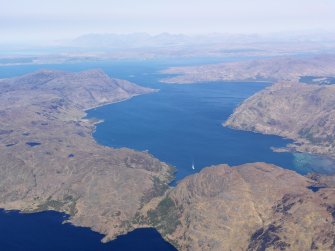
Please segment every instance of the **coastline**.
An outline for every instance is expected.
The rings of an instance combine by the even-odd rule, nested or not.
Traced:
[[[310,151],[309,149],[313,149],[313,145],[308,143],[305,139],[301,138],[297,138],[289,137],[285,135],[278,134],[268,133],[261,131],[255,130],[251,130],[247,128],[242,128],[233,126],[229,124],[225,124],[228,120],[222,123],[223,128],[224,127],[229,128],[233,130],[245,131],[264,135],[281,137],[281,138],[292,141],[293,142],[289,143],[284,147],[271,147],[271,150],[274,152],[282,153],[286,152],[294,154],[295,153],[308,154],[311,156],[322,159],[323,160],[329,160],[335,163],[335,155],[333,154],[328,154],[321,151]],[[334,172],[335,174],[335,168],[333,172],[333,173],[327,175],[333,175]]]

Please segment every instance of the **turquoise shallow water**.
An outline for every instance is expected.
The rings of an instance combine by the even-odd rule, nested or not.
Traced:
[[[100,62],[54,65],[33,65],[0,67],[0,78],[16,76],[40,69],[56,69],[70,71],[77,71],[100,67],[113,77],[126,79],[145,86],[161,90],[155,93],[139,96],[124,102],[104,106],[88,111],[88,117],[103,119],[103,123],[99,124],[93,135],[97,142],[104,145],[116,147],[127,147],[143,151],[147,150],[153,155],[177,168],[176,178],[177,182],[184,177],[199,171],[206,166],[221,163],[236,165],[248,162],[263,161],[279,165],[303,174],[312,171],[324,173],[334,173],[334,162],[329,159],[302,153],[274,153],[270,147],[282,147],[291,141],[279,137],[234,130],[222,127],[222,124],[239,104],[248,97],[267,86],[267,83],[219,83],[188,85],[165,85],[159,83],[159,79],[163,77],[158,71],[170,66],[206,63],[215,63],[206,59],[195,59],[191,61],[176,61],[172,60],[156,61],[130,61]],[[175,250],[172,246],[167,244],[155,230],[149,229],[136,230],[105,245],[99,243],[102,236],[87,229],[61,224],[65,216],[54,212],[48,212],[28,215],[15,212],[9,214],[0,210],[0,231],[7,234],[0,234],[0,249],[8,251],[50,250],[126,250]],[[195,171],[191,167],[193,160],[195,164]]]

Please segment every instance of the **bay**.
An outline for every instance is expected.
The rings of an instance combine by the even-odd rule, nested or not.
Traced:
[[[174,185],[183,178],[199,171],[206,166],[223,163],[231,165],[237,165],[249,162],[257,162],[261,161],[271,163],[305,174],[311,171],[321,173],[334,173],[334,160],[304,153],[272,152],[271,147],[281,148],[292,141],[278,137],[249,132],[239,131],[223,127],[222,124],[239,104],[255,93],[267,87],[270,83],[228,83],[209,83],[186,85],[171,85],[162,84],[158,81],[166,76],[159,72],[170,66],[194,65],[209,63],[215,63],[223,59],[207,59],[179,60],[171,59],[169,60],[146,60],[132,61],[128,60],[89,62],[62,64],[7,66],[0,67],[0,78],[12,77],[42,69],[53,69],[69,71],[78,71],[96,68],[100,68],[112,77],[126,79],[141,85],[160,90],[151,94],[139,96],[123,102],[104,106],[88,111],[87,117],[102,119],[103,123],[98,124],[93,136],[99,144],[114,147],[127,147],[142,151],[147,151],[156,157],[176,167],[177,171]],[[23,214],[15,211],[8,212],[1,210],[0,215],[0,249],[9,251],[72,250],[175,250],[171,245],[164,241],[157,231],[151,228],[137,229],[106,244],[100,242],[102,235],[94,232],[87,228],[82,228],[62,223],[68,216],[55,212],[47,212],[28,214]],[[225,62],[237,59],[224,59]],[[194,171],[192,167],[193,161],[195,165]]]

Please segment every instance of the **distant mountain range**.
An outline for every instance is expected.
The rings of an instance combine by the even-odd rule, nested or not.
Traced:
[[[292,43],[299,42],[318,42],[335,41],[335,34],[315,33],[279,34],[264,35],[254,34],[228,34],[216,33],[197,35],[176,34],[164,33],[153,35],[146,33],[114,34],[112,33],[108,34],[86,34],[76,38],[69,43],[74,46],[87,47],[121,48],[136,48],[157,47],[161,47],[198,45],[226,44],[224,45],[235,44],[250,44],[258,42],[267,42],[265,43],[274,42],[281,43],[288,42]]]
[[[71,40],[63,41],[56,41],[50,44],[36,45],[10,45],[0,44],[0,65],[43,64],[62,63],[119,59],[195,58],[255,58],[288,55],[324,53],[335,53],[335,34],[331,33],[320,32],[298,33],[277,33],[265,35],[255,34],[223,34],[217,33],[196,35],[176,34],[164,33],[153,35],[146,33],[114,34],[86,34]]]
[[[88,47],[122,48],[128,47],[131,48],[159,47],[182,46],[191,45],[212,44],[226,42],[234,38],[253,41],[251,40],[259,39],[259,35],[240,35],[231,37],[226,35],[218,34],[199,35],[195,35],[175,34],[163,33],[156,35],[152,35],[145,33],[133,33],[129,34],[87,34],[79,37],[73,40],[71,44],[75,46]]]

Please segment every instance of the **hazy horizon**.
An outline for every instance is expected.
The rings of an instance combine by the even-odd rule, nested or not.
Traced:
[[[93,2],[85,0],[77,3],[60,0],[56,2],[47,0],[32,0],[28,2],[23,0],[13,0],[13,1],[1,3],[0,16],[0,25],[1,43],[18,43],[22,41],[32,43],[47,41],[56,41],[70,39],[86,34],[109,33],[124,34],[142,32],[153,34],[166,33],[181,34],[202,34],[217,33],[240,34],[261,34],[302,31],[311,31],[335,32],[335,18],[333,14],[335,10],[335,2],[330,0],[323,0],[319,1],[309,0],[292,2],[288,0],[278,1],[254,0],[256,1],[238,0],[231,2],[224,2],[217,0],[205,1],[185,1],[181,2],[176,0],[164,1],[156,1],[146,0],[139,2],[127,0],[122,2],[102,0],[97,0]]]

